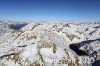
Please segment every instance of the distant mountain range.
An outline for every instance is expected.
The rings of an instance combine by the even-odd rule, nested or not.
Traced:
[[[4,34],[14,30],[17,30],[27,25],[29,23],[19,22],[13,22],[9,21],[5,22],[6,21],[0,21],[0,36],[4,35]]]

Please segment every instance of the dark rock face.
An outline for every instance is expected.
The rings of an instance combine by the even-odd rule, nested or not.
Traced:
[[[84,51],[79,49],[78,46],[79,45],[71,44],[70,47],[73,51],[75,51],[76,54],[80,56],[88,56],[88,54]]]
[[[95,61],[93,64],[92,62],[92,66],[100,66],[100,60]]]
[[[99,41],[100,43],[100,38],[98,39],[92,40],[88,40],[77,43],[71,44],[69,46],[77,55],[82,56],[90,56],[88,57],[93,58],[94,62],[93,60],[92,66],[100,66],[100,56],[99,58],[100,54],[100,46]],[[97,45],[99,47],[94,47]],[[84,49],[79,49],[82,47]],[[98,48],[98,49],[97,50],[97,48]],[[92,62],[92,59],[91,60]],[[98,61],[98,59],[99,59],[99,60]]]

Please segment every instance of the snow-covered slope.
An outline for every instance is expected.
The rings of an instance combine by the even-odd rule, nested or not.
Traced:
[[[94,62],[100,60],[100,24],[83,24],[65,23],[41,23],[37,22],[35,23],[31,23],[19,30],[14,31],[7,33],[4,35],[0,37],[0,66],[92,66],[92,62],[93,64]],[[96,51],[97,51],[97,53],[93,53]],[[95,55],[97,57],[94,57]],[[93,54],[94,56],[92,56]],[[93,61],[94,59],[95,61]],[[90,50],[91,49],[93,50]]]
[[[13,31],[17,29],[19,29],[25,26],[26,24],[27,26],[27,23],[19,22],[21,23],[17,22],[7,21],[0,21],[0,36],[4,35],[6,33]]]

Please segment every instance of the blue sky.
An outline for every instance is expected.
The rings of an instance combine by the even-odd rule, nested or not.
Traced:
[[[78,20],[89,21],[93,20],[96,21],[100,20],[100,0],[0,0],[0,19],[9,20]]]

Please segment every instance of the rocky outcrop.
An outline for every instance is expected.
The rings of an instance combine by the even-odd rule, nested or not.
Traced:
[[[99,39],[100,37],[99,32],[100,34],[100,29],[94,28],[95,25],[97,26],[98,24],[82,24],[64,23],[31,23],[19,30],[17,30],[7,33],[1,37],[0,38],[0,66],[92,66],[97,64],[98,61],[99,63],[100,57],[100,39]],[[91,31],[93,33],[90,35]],[[94,31],[96,32],[93,32]]]

